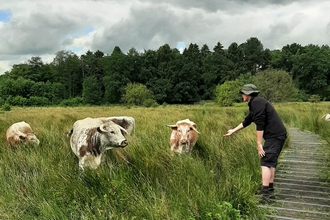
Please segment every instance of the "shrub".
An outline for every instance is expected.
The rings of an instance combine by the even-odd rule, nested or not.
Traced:
[[[240,82],[236,81],[227,81],[221,85],[218,85],[216,88],[216,102],[221,106],[231,106],[237,101],[240,96],[239,93],[240,88],[241,90],[241,86]]]
[[[10,111],[11,110],[11,106],[7,103],[6,103],[2,105],[1,109],[4,111]]]
[[[0,106],[2,106],[5,102],[5,100],[0,97]]]
[[[16,96],[11,100],[11,104],[15,106],[25,106],[27,103],[27,98],[23,98],[22,96]]]
[[[158,105],[158,104],[155,100],[151,99],[146,99],[146,101],[145,99],[142,105],[142,106],[147,107],[157,107]]]
[[[130,83],[126,86],[125,90],[125,94],[123,98],[124,102],[127,104],[137,105],[141,106],[142,105],[148,107],[149,107],[155,103],[152,91],[148,89],[147,88],[145,85],[141,84],[134,84]]]
[[[31,96],[28,100],[27,98],[27,103],[25,103],[29,106],[46,106],[50,104],[50,103],[49,99],[45,97],[41,97]]]
[[[308,100],[308,101],[313,103],[320,102],[321,99],[319,95],[311,95]]]

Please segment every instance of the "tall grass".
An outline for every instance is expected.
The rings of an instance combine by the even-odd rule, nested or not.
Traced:
[[[242,121],[247,111],[247,105],[241,105],[229,108],[222,108],[209,104],[208,105],[178,106],[162,106],[157,108],[127,107],[110,106],[106,107],[50,108],[15,108],[0,115],[0,178],[0,219],[158,219],[265,219],[264,215],[266,211],[258,206],[258,201],[254,194],[261,181],[259,162],[256,150],[254,126],[249,127],[229,137],[222,137],[225,132]],[[116,154],[116,150],[107,151],[103,161],[97,170],[86,170],[82,174],[78,169],[78,160],[72,152],[66,135],[76,120],[88,117],[119,116],[122,115],[133,116],[137,122],[134,134],[128,138],[129,144],[126,148],[118,150],[127,157],[129,164]],[[181,155],[170,156],[169,138],[171,131],[166,125],[188,117],[197,124],[200,135],[191,156]],[[307,129],[313,127],[313,131],[320,131],[328,125],[319,120],[317,114],[325,112],[326,106],[312,107],[317,123],[309,119],[304,120],[298,116],[314,115],[304,111],[307,106],[284,104],[277,106],[281,115],[288,124]],[[23,120],[31,125],[40,141],[40,146],[23,146],[11,147],[6,143],[5,132],[11,124]]]

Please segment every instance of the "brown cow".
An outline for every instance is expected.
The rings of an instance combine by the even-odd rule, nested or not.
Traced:
[[[190,154],[192,150],[192,149],[196,143],[197,142],[198,134],[201,134],[197,131],[197,127],[196,124],[188,119],[177,121],[175,125],[165,125],[172,129],[172,131],[170,139],[171,153],[175,152],[180,153],[184,152],[188,154]]]
[[[7,142],[11,145],[13,145],[21,143],[28,144],[39,145],[40,142],[34,133],[30,125],[27,123],[23,121],[12,124],[7,130],[6,133]]]

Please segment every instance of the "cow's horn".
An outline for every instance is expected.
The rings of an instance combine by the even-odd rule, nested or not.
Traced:
[[[199,132],[198,132],[196,128],[193,126],[192,125],[192,129],[199,134],[201,133]]]
[[[177,125],[164,125],[171,128],[173,128],[177,127]]]
[[[105,129],[106,125],[106,124],[103,124],[99,127],[102,132],[109,132]]]
[[[121,130],[125,132],[127,135],[128,133],[128,131],[119,125],[118,125],[120,129]]]

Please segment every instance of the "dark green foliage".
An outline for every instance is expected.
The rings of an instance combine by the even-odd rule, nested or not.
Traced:
[[[1,108],[3,111],[10,111],[11,110],[11,106],[8,104],[6,103],[2,105]]]
[[[101,90],[97,79],[96,76],[92,76],[85,78],[83,84],[83,99],[86,104],[97,105],[98,105],[101,103],[102,97]]]
[[[80,106],[84,104],[84,102],[83,98],[79,97],[74,97],[76,98],[65,99],[67,100],[62,100],[59,104],[59,105],[64,107],[71,106]]]
[[[47,106],[51,104],[51,103],[48,98],[44,97],[31,96],[28,100],[27,98],[27,106]]]
[[[330,100],[330,49],[328,45],[310,45],[304,46],[294,43],[272,51],[264,47],[257,37],[252,37],[240,45],[233,41],[227,49],[218,41],[213,47],[213,52],[205,43],[200,50],[199,45],[192,43],[180,53],[178,49],[172,48],[166,43],[157,50],[147,50],[141,52],[132,47],[125,55],[117,45],[110,55],[98,50],[94,52],[88,51],[79,57],[71,51],[58,51],[50,64],[44,63],[40,57],[34,56],[25,63],[21,64],[14,64],[11,70],[0,76],[0,97],[4,100],[11,100],[15,97],[21,97],[14,100],[13,105],[26,106],[25,100],[33,96],[47,98],[43,101],[49,105],[58,105],[61,101],[77,97],[86,97],[89,104],[96,105],[120,103],[125,92],[124,88],[129,83],[136,83],[144,85],[153,92],[154,100],[159,104],[164,102],[172,104],[187,104],[199,102],[203,100],[214,100],[216,96],[216,87],[228,81],[234,81],[249,73],[260,78],[259,72],[266,70],[275,71],[279,70],[287,72],[298,91],[298,97],[294,91],[295,100],[308,101],[309,96],[313,94],[319,95],[321,100],[326,101]],[[93,79],[92,87],[98,91],[85,92],[89,85],[83,82]],[[260,88],[268,88],[269,80],[257,83]],[[288,100],[277,96],[274,100]]]

